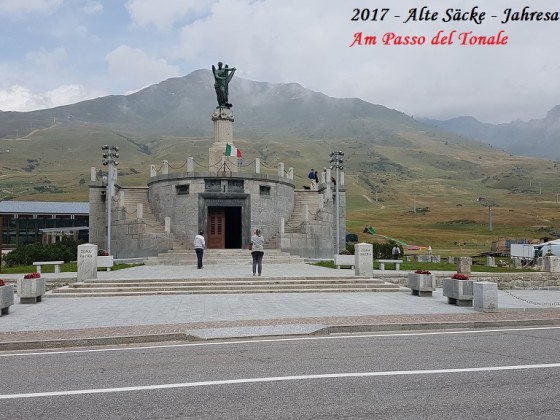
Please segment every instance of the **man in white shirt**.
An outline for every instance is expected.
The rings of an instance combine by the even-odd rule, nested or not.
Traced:
[[[203,266],[202,261],[203,257],[203,253],[205,248],[205,240],[203,235],[203,231],[201,230],[198,235],[195,236],[194,243],[195,250],[197,257],[197,268],[202,270]]]

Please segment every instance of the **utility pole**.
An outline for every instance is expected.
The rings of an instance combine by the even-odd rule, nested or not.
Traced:
[[[116,160],[119,156],[118,152],[119,148],[117,146],[105,145],[102,148],[103,165],[108,166],[108,176],[106,196],[107,216],[107,251],[110,256],[111,254],[112,217],[113,191],[113,167],[115,167],[120,163]]]
[[[490,206],[488,206],[488,211],[489,223],[488,225],[490,233],[493,229],[492,224],[492,207]]]
[[[413,213],[416,213],[416,203],[415,198],[421,194],[418,193],[413,193],[409,194],[413,197]]]
[[[336,198],[335,202],[336,210],[336,246],[335,248],[336,254],[339,254],[340,246],[340,232],[339,207],[339,185],[340,183],[339,170],[343,170],[343,165],[342,167],[344,153],[341,150],[336,152],[331,152],[330,155],[331,159],[330,160],[331,165],[330,167],[331,169],[336,168]]]

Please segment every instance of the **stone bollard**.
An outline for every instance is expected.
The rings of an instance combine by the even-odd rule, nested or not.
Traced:
[[[487,256],[487,266],[490,267],[496,267],[495,258],[494,256]]]
[[[473,282],[473,306],[476,311],[487,312],[498,312],[498,301],[497,284],[492,282],[480,281],[482,282]]]
[[[98,246],[94,244],[84,244],[78,246],[77,265],[78,268],[77,273],[77,282],[83,282],[97,278],[97,264]]]
[[[470,257],[459,257],[457,265],[457,272],[459,273],[466,274],[470,274],[472,262],[472,258]]]
[[[373,277],[373,248],[372,244],[364,243],[359,243],[355,245],[355,276],[365,276],[370,278]]]
[[[450,256],[448,256],[447,259],[447,263],[450,264],[454,264],[455,260],[454,262],[454,257]]]
[[[511,258],[512,266],[515,269],[521,269],[522,267],[522,263],[521,258],[517,257],[513,257]]]
[[[560,257],[556,256],[546,256],[544,257],[543,258],[543,271],[548,272],[553,272],[555,273],[560,272]]]

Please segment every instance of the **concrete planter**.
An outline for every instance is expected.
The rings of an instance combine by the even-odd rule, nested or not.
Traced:
[[[342,265],[355,267],[355,255],[334,254],[334,263],[339,269]]]
[[[455,279],[447,278],[443,280],[443,295],[447,297],[449,304],[455,304],[458,306],[473,306],[473,280],[461,280]]]
[[[9,313],[9,307],[14,304],[14,289],[13,285],[6,285],[4,286],[0,286],[0,316],[5,315]]]
[[[431,274],[426,274],[408,273],[408,287],[412,290],[412,294],[416,296],[425,297],[431,297],[432,293],[435,289],[435,277]]]
[[[24,304],[29,303],[36,303],[42,301],[42,297],[46,292],[46,279],[42,277],[41,278],[25,279],[17,279],[17,287],[18,295],[20,299],[20,303]]]
[[[100,268],[105,268],[109,269],[113,267],[114,263],[113,258],[113,256],[98,256],[97,259],[97,267]]]

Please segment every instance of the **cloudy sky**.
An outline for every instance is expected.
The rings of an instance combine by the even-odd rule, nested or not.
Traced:
[[[483,1],[343,0],[0,0],[0,110],[26,111],[62,105],[100,96],[128,94],[171,77],[184,76],[197,69],[209,68],[219,60],[237,68],[236,77],[275,83],[296,82],[307,88],[336,97],[357,97],[419,117],[448,118],[470,114],[482,121],[495,123],[544,117],[553,106],[560,104],[560,21],[511,21],[502,24],[510,9],[513,18],[529,3],[529,11],[560,12],[560,0],[506,0]],[[500,32],[508,38],[506,45],[461,45],[460,34],[466,32],[478,37],[496,37]],[[396,39],[385,45],[384,36],[425,36],[424,45],[395,45]],[[475,20],[445,22],[447,8],[470,12],[475,6]],[[454,31],[451,45],[431,45],[432,39],[440,30],[445,36]],[[366,36],[376,40],[376,45],[366,45]],[[429,10],[429,15],[419,10],[424,4]],[[410,16],[412,8],[418,8],[415,16]],[[480,12],[487,13],[481,21]]]

